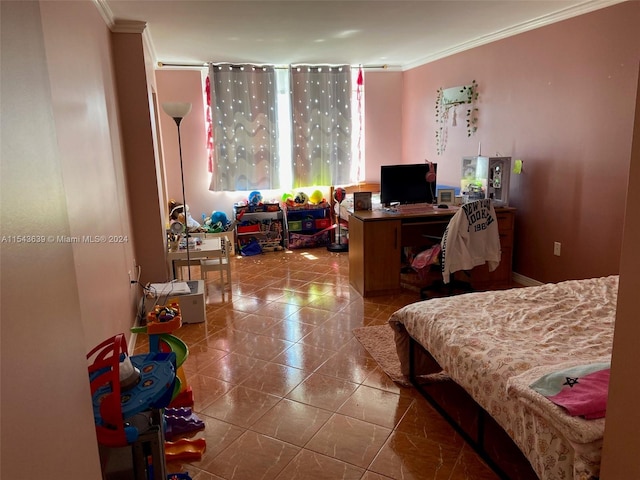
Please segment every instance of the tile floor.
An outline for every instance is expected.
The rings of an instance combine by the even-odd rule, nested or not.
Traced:
[[[189,472],[193,480],[320,479],[389,479],[486,480],[498,478],[414,389],[400,387],[390,381],[352,334],[352,329],[362,326],[384,324],[391,313],[400,307],[418,300],[418,294],[410,292],[390,297],[364,299],[348,284],[348,253],[330,253],[324,248],[264,253],[253,257],[237,257],[232,260],[232,281],[230,289],[221,292],[217,275],[211,275],[207,285],[207,319],[205,323],[184,325],[176,334],[188,344],[190,352],[183,368],[194,395],[194,410],[207,426],[195,436],[205,438],[208,446],[201,460],[193,463],[168,462],[168,472]],[[136,353],[147,351],[146,339],[141,335],[137,341]],[[199,278],[198,267],[193,267],[192,278]]]

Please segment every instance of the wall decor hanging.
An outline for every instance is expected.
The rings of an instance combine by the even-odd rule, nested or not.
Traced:
[[[457,126],[457,107],[460,105],[466,105],[466,116],[467,136],[469,137],[477,131],[478,112],[477,101],[479,96],[477,83],[474,79],[471,84],[456,87],[446,88],[438,88],[437,93],[435,107],[435,114],[437,127],[436,132],[436,149],[438,155],[442,154],[446,148],[448,133],[448,124],[451,119],[452,126]]]

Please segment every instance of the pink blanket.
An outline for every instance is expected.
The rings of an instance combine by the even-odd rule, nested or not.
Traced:
[[[583,365],[551,373],[543,376],[530,385],[531,388],[566,410],[569,415],[583,417],[587,419],[603,418],[605,416],[608,392],[610,365],[606,363],[596,363],[598,364]]]

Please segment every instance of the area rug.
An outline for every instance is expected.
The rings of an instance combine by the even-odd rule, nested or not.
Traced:
[[[378,364],[383,371],[396,383],[402,386],[409,387],[413,386],[408,376],[402,374],[399,360],[397,355],[394,337],[394,332],[388,324],[364,327],[360,327],[352,330],[353,334]],[[444,372],[439,372],[430,374],[417,376],[417,381],[421,384],[429,384],[438,382],[449,381],[450,377]]]
[[[380,367],[392,380],[400,385],[410,387],[411,383],[407,377],[401,373],[400,362],[397,355],[394,338],[394,332],[388,324],[380,325],[357,328],[351,331],[357,339],[374,359]]]

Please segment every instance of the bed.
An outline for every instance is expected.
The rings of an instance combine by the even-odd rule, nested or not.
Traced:
[[[610,364],[618,284],[617,275],[600,278],[568,281],[531,287],[468,294],[418,302],[404,307],[392,314],[388,321],[395,332],[396,347],[403,371],[417,385],[439,369],[467,392],[472,399],[505,431],[524,455],[539,478],[545,480],[567,479],[584,480],[598,478],[605,418],[587,419],[572,415],[529,386],[541,378],[577,366]]]

